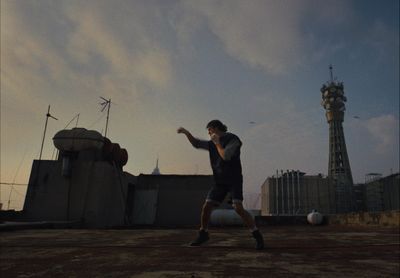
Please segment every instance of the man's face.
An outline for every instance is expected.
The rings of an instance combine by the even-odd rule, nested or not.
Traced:
[[[210,136],[215,133],[217,133],[217,129],[215,128],[209,127],[208,129],[208,133]]]

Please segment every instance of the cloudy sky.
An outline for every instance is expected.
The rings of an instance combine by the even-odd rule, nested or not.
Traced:
[[[328,127],[321,104],[320,87],[330,79],[328,65],[333,64],[335,77],[343,82],[348,100],[344,128],[354,182],[363,182],[366,173],[377,172],[386,175],[399,170],[399,2],[395,0],[325,0],[230,0],[222,1],[194,0],[122,1],[1,0],[1,182],[27,183],[33,159],[39,157],[47,107],[51,104],[51,114],[60,120],[49,120],[43,157],[50,160],[55,151],[51,138],[79,114],[78,126],[105,133],[105,113],[100,111],[100,96],[112,99],[108,136],[129,151],[129,160],[124,169],[133,174],[152,173],[158,155],[160,171],[166,174],[211,174],[207,153],[193,149],[182,135],[176,134],[176,129],[183,125],[199,138],[208,138],[205,126],[211,119],[219,119],[243,140],[242,157],[246,194],[259,194],[261,183],[278,169],[298,169],[309,174],[328,173]],[[21,209],[27,187],[17,185],[11,195],[10,208]],[[7,204],[11,186],[1,185],[1,202]],[[67,128],[76,126],[74,120]]]

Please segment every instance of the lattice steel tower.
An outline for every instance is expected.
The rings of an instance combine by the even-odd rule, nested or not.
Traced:
[[[342,124],[344,120],[345,103],[347,99],[344,95],[344,87],[342,82],[338,82],[333,79],[332,65],[329,66],[331,80],[321,88],[322,98],[322,105],[326,111],[326,116],[329,127],[329,155],[328,176],[332,178],[336,185],[336,210],[338,213],[351,211],[351,198],[353,181],[345,140],[343,128]]]

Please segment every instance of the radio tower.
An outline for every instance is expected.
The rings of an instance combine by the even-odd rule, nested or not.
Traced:
[[[344,95],[344,87],[342,82],[338,82],[333,78],[332,65],[329,66],[330,74],[330,81],[321,88],[322,98],[322,105],[326,111],[326,116],[329,127],[329,156],[328,175],[334,182],[336,186],[336,212],[339,213],[347,212],[351,210],[351,199],[353,180],[348,156],[345,141],[344,133],[342,124],[344,120],[345,103],[347,99]]]

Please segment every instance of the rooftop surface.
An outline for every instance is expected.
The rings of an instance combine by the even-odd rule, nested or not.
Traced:
[[[246,228],[214,228],[210,230],[211,241],[203,247],[188,247],[187,243],[196,237],[197,230],[183,229],[87,230],[67,229],[45,229],[4,231],[0,233],[0,277],[7,277],[190,277],[363,277],[398,277],[400,272],[399,229],[386,227],[325,226],[271,226],[262,228],[266,243],[266,249],[262,251],[253,250],[254,242]]]

